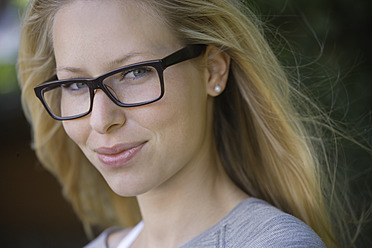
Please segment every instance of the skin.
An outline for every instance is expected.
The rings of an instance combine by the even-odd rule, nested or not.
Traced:
[[[205,55],[167,68],[164,73],[165,81],[165,96],[158,102],[148,105],[132,108],[123,108],[116,105],[99,89],[95,94],[93,110],[90,115],[76,120],[63,122],[64,129],[69,136],[80,148],[105,179],[114,192],[122,196],[137,196],[145,226],[132,247],[175,247],[181,245],[217,222],[248,196],[233,184],[224,171],[218,158],[212,133],[212,120],[213,98],[220,94],[213,90],[217,84],[224,90],[227,79],[230,60],[228,55],[209,45]],[[60,79],[75,78],[92,78],[122,66],[143,61],[162,58],[183,47],[173,34],[160,20],[143,8],[136,5],[134,1],[97,1],[74,1],[66,5],[56,13],[53,30],[53,42],[57,68],[57,74]],[[96,149],[102,147],[112,147],[118,144],[132,144],[144,143],[143,147],[127,165],[113,168],[107,166],[98,159]]]

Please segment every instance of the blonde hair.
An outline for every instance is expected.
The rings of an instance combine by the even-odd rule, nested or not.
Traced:
[[[143,0],[154,14],[158,15],[183,43],[213,45],[227,52],[232,57],[230,75],[225,92],[215,99],[214,116],[214,128],[215,138],[221,160],[227,173],[236,184],[249,195],[260,198],[304,221],[319,235],[328,247],[336,246],[335,231],[331,225],[328,188],[321,164],[327,160],[317,154],[325,154],[323,144],[316,135],[317,129],[315,119],[308,115],[300,115],[294,104],[304,106],[306,101],[303,95],[291,86],[283,69],[264,38],[260,23],[253,13],[237,0]],[[22,91],[22,99],[25,112],[32,125],[34,148],[42,164],[58,178],[63,186],[64,195],[71,203],[87,229],[91,226],[130,225],[138,221],[140,217],[135,199],[116,196],[108,187],[101,176],[88,161],[77,146],[69,139],[62,127],[61,123],[50,118],[34,94],[33,87],[54,75],[55,67],[52,42],[50,36],[55,12],[68,1],[34,0],[30,4],[26,14],[22,32],[18,68]],[[315,105],[308,105],[310,110]],[[319,141],[316,145],[313,140]]]

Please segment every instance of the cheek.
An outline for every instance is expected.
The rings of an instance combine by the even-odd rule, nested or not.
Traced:
[[[175,151],[190,149],[204,137],[207,121],[207,94],[203,74],[192,68],[185,69],[184,67],[180,70],[172,70],[173,73],[165,74],[165,97],[157,104],[153,105],[150,123],[153,128],[155,127],[157,138],[162,139],[162,143],[169,149]]]
[[[192,64],[171,68],[170,72],[165,70],[164,77],[165,94],[162,100],[152,106],[154,110],[154,114],[152,114],[152,118],[158,122],[160,126],[165,126],[177,124],[180,129],[185,128],[188,123],[195,117],[199,115],[206,103],[207,95],[205,87],[203,74],[193,67]],[[172,131],[173,129],[168,130]]]
[[[86,144],[86,141],[88,136],[87,129],[88,125],[86,124],[84,119],[76,119],[78,120],[64,121],[63,122],[63,126],[65,131],[70,138],[79,146]]]

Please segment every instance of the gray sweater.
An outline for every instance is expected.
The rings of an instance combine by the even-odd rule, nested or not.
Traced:
[[[180,247],[181,248],[262,248],[313,248],[326,247],[322,241],[312,229],[300,220],[270,205],[264,201],[254,198],[248,198],[239,204],[226,216],[213,226],[200,234]],[[107,247],[106,242],[108,235],[118,229],[112,228],[105,231],[93,241],[84,248],[103,248]]]

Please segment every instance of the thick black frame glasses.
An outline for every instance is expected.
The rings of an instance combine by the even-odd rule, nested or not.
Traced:
[[[169,55],[162,59],[141,62],[125,66],[108,72],[102,75],[92,79],[75,79],[57,80],[57,76],[55,75],[49,80],[35,87],[34,88],[35,93],[51,117],[57,120],[71,120],[83,117],[91,113],[93,106],[94,97],[96,90],[101,89],[116,105],[123,107],[133,107],[146,105],[160,100],[164,95],[164,78],[163,73],[166,68],[175,64],[198,57],[204,52],[206,45],[197,44],[195,45],[189,45]],[[114,91],[111,86],[105,83],[105,80],[117,77],[118,75],[130,73],[139,78],[141,77],[142,73],[147,73],[146,68],[156,69],[157,75],[156,83],[160,85],[160,91],[150,99],[140,100],[138,102],[128,103],[123,103],[126,101],[120,101],[117,92]],[[63,116],[57,113],[61,111],[61,109],[52,110],[51,104],[48,104],[50,98],[50,102],[61,101],[61,93],[57,94],[56,92],[59,92],[67,88],[73,88],[72,91],[75,97],[81,95],[78,89],[85,89],[85,93],[84,97],[89,97],[90,101],[82,113],[76,110],[76,113],[70,114],[66,114],[69,116]],[[69,105],[79,105],[80,102],[69,103]],[[52,92],[56,94],[51,96],[45,96]],[[60,107],[62,103],[57,104]],[[130,96],[135,98],[137,96]]]

